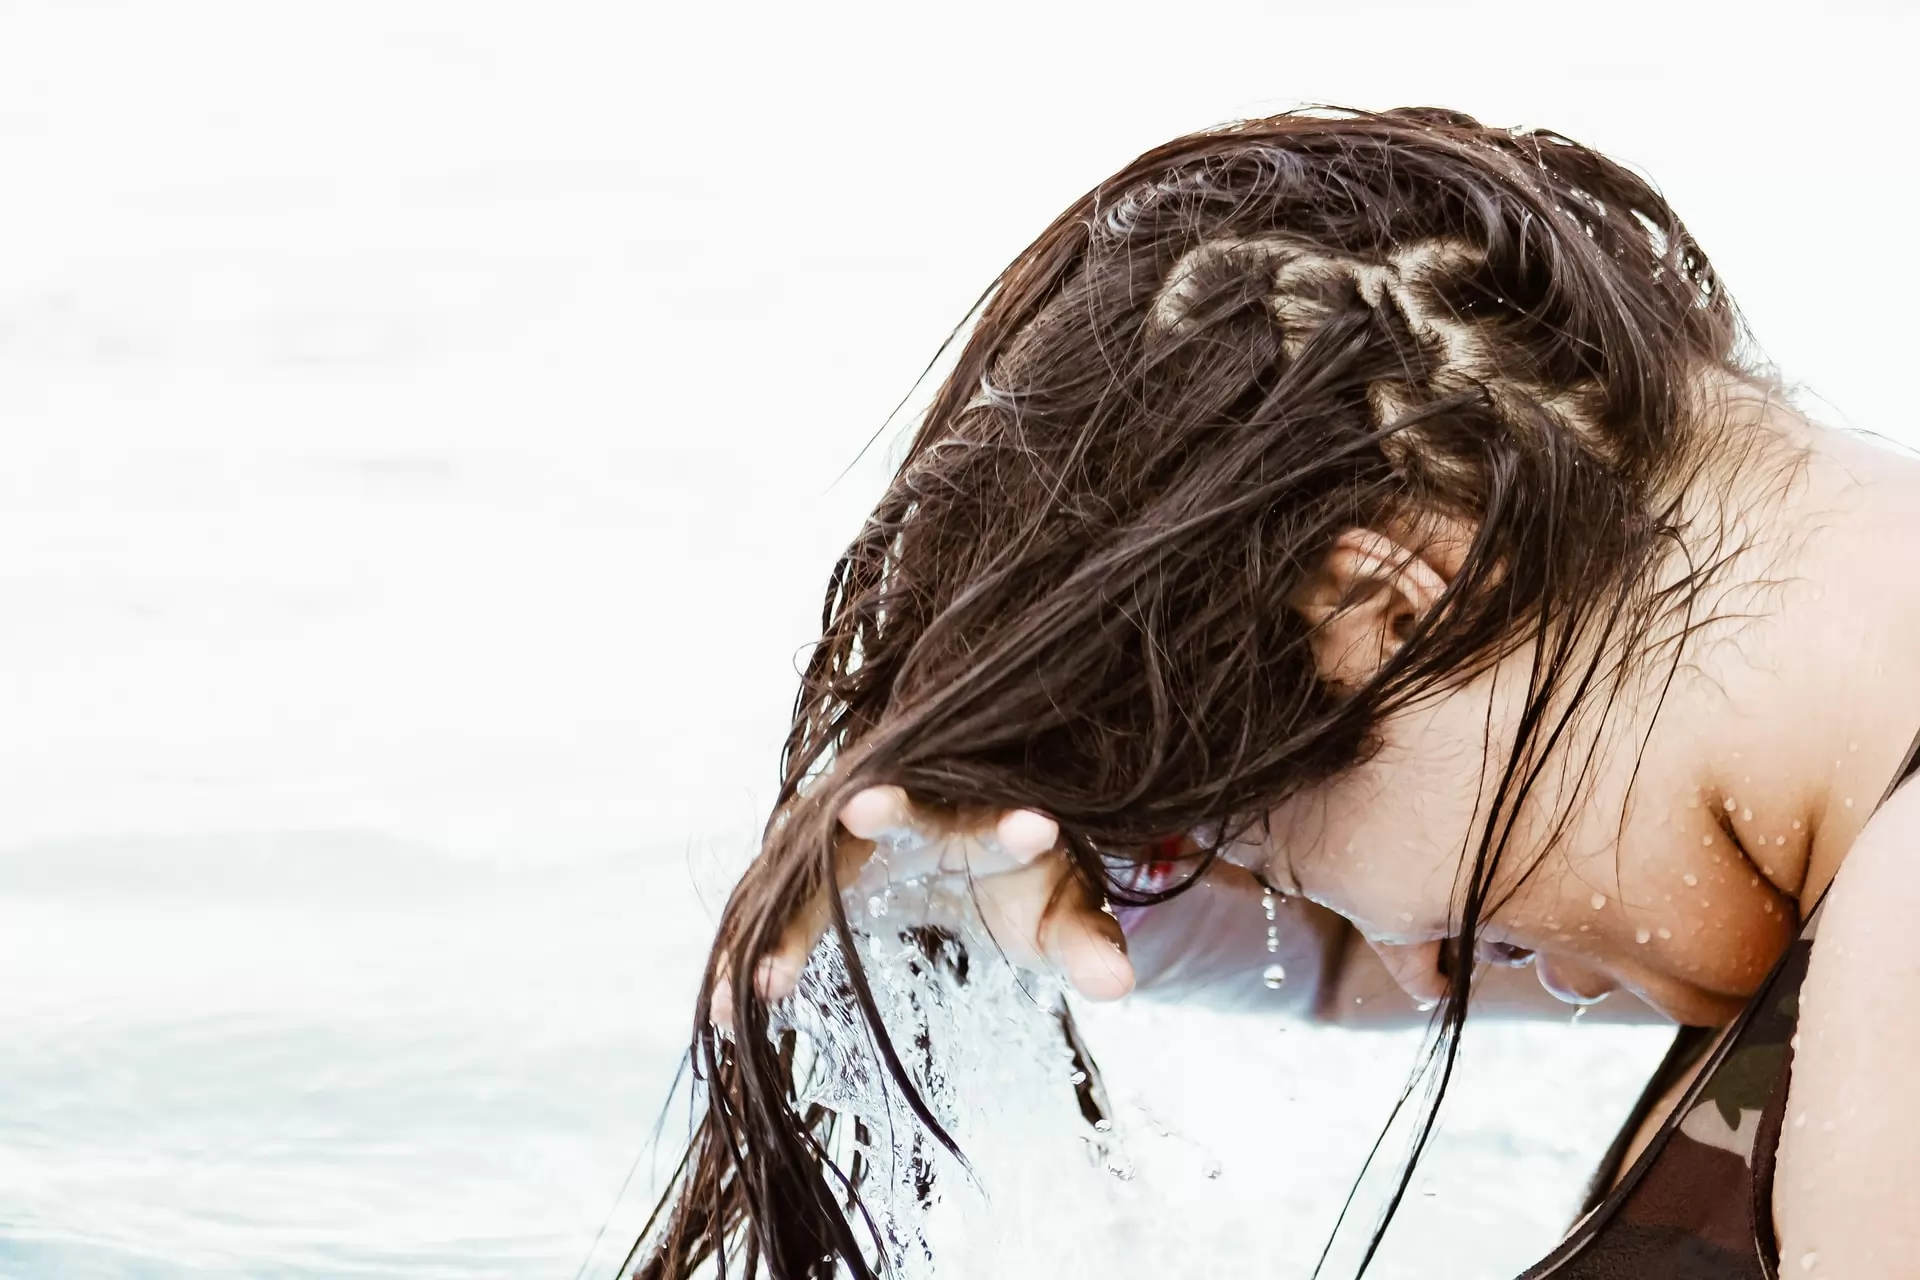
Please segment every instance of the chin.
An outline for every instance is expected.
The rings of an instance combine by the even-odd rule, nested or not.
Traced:
[[[1636,993],[1645,1004],[1656,1013],[1678,1024],[1688,1026],[1723,1027],[1740,1014],[1748,1002],[1747,998],[1695,989],[1674,993]]]
[[[1735,995],[1704,989],[1691,984],[1655,975],[1646,975],[1643,980],[1623,982],[1620,988],[1637,998],[1656,1014],[1679,1025],[1722,1028],[1740,1014],[1751,998],[1746,995]]]

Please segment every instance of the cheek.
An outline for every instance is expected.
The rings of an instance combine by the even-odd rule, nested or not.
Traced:
[[[1372,768],[1363,768],[1353,776],[1275,811],[1274,846],[1276,865],[1281,881],[1294,883],[1305,896],[1349,919],[1372,940],[1395,944],[1422,942],[1446,935],[1453,885],[1459,864],[1457,840],[1437,841],[1431,803],[1420,803],[1412,789]]]

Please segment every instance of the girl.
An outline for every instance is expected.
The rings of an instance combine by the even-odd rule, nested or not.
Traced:
[[[786,997],[822,928],[852,943],[836,891],[884,841],[896,875],[965,870],[995,937],[1018,962],[1054,969],[1086,999],[1114,999],[1137,982],[1115,906],[1162,970],[1217,946],[1176,895],[1250,913],[1263,888],[1288,900],[1288,955],[1320,991],[1388,976],[1439,1022],[1443,1086],[1479,971],[1529,965],[1546,993],[1580,1003],[1616,992],[1684,1029],[1577,1229],[1528,1276],[1726,1280],[1761,1276],[1920,1277],[1920,1111],[1907,1094],[1920,1020],[1903,984],[1920,968],[1920,797],[1893,790],[1920,722],[1920,587],[1896,558],[1920,533],[1920,464],[1807,421],[1757,365],[1709,261],[1664,200],[1630,171],[1556,134],[1493,130],[1452,112],[1297,112],[1181,138],[1144,155],[1066,210],[997,280],[887,494],[832,574],[761,855],[729,900],[696,1015],[705,1112],[640,1275],[675,1280],[717,1252],[723,1272],[867,1276],[846,1183],[822,1155],[832,1116],[790,1109],[790,1061],[768,1037],[768,1003]],[[849,980],[889,1068],[906,1083],[855,961]],[[1345,919],[1379,965],[1342,964],[1327,912]]]

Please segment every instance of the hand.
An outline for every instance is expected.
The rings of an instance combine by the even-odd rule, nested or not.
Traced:
[[[915,807],[900,787],[879,786],[857,792],[841,809],[837,867],[841,887],[853,882],[879,849],[886,852],[888,880],[895,883],[939,875],[967,875],[985,926],[1009,960],[1020,967],[1057,975],[1087,1000],[1117,1000],[1132,989],[1135,977],[1118,923],[1075,877],[1053,819],[1032,810],[946,815]],[[765,1000],[780,1000],[794,990],[805,961],[830,918],[824,893],[795,915],[775,952],[759,961],[755,987]],[[714,1023],[725,1026],[733,1022],[732,987],[724,973],[716,984],[710,1006]]]

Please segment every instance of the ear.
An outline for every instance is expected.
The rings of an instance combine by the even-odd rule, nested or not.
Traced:
[[[1429,549],[1415,550],[1383,532],[1357,528],[1344,531],[1336,540],[1321,568],[1298,587],[1289,601],[1309,625],[1312,652],[1320,677],[1337,687],[1352,690],[1369,681],[1405,642],[1415,622],[1435,606],[1449,584],[1442,570],[1455,568],[1451,556],[1434,556]]]

